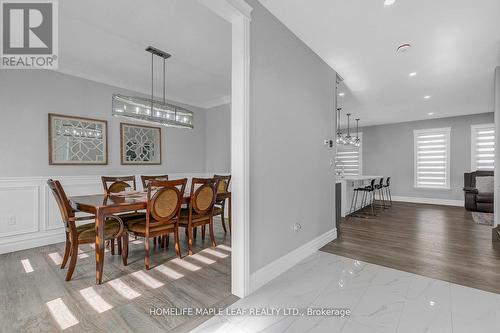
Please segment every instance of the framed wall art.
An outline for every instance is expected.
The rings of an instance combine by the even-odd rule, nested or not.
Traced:
[[[107,138],[107,121],[95,119],[63,115],[49,113],[48,117],[49,137],[49,165],[104,165],[108,164]]]
[[[120,123],[121,143],[121,163],[124,165],[161,165],[161,127],[154,127],[124,123]]]

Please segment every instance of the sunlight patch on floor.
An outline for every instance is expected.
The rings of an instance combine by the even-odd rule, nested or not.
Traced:
[[[160,265],[155,268],[155,269],[159,271],[161,273],[174,280],[184,277],[184,275],[178,272],[171,268],[164,265]]]
[[[61,256],[58,252],[53,252],[55,253],[49,253],[48,255],[54,263],[54,264],[59,265],[61,265],[62,261],[62,257]]]
[[[80,290],[80,294],[83,296],[86,301],[93,309],[99,313],[102,313],[114,307],[108,303],[95,291],[93,287],[89,287],[84,289]]]
[[[200,262],[201,263],[209,265],[215,263],[216,261],[209,258],[200,253],[198,253],[188,257],[190,258]]]
[[[145,273],[144,271],[136,271],[138,272],[131,273],[131,275],[147,286],[152,288],[155,289],[160,287],[164,285],[165,284],[161,282]]]
[[[200,252],[205,253],[206,253],[214,256],[220,258],[225,258],[229,256],[229,255],[226,254],[216,250],[215,249],[207,248]]]
[[[222,244],[220,245],[219,245],[215,248],[221,249],[226,251],[231,252],[231,247],[230,247],[226,245]]]
[[[23,259],[22,258],[21,263],[26,273],[30,273],[34,271],[34,270],[29,260],[30,259]]]
[[[52,316],[55,320],[61,330],[66,329],[79,323],[79,322],[66,305],[61,298],[58,298],[53,300],[46,303],[47,306]]]
[[[176,258],[170,261],[171,262],[182,267],[183,268],[192,271],[196,271],[201,269],[201,267],[188,262],[184,260],[178,259],[180,258]]]
[[[141,294],[136,291],[123,282],[120,278],[118,278],[110,281],[106,284],[108,284],[116,291],[121,295],[126,298],[130,300],[139,297]]]

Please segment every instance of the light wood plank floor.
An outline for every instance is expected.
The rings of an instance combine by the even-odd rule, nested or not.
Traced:
[[[145,271],[143,265],[144,245],[141,239],[130,243],[129,263],[126,267],[122,265],[120,256],[106,252],[103,281],[103,285],[95,286],[95,271],[94,250],[88,245],[80,246],[82,251],[72,281],[64,282],[66,270],[61,270],[56,263],[63,255],[63,243],[0,255],[0,332],[53,332],[71,324],[64,332],[187,332],[209,317],[163,316],[150,316],[150,309],[156,307],[166,308],[199,307],[225,307],[238,299],[231,294],[230,281],[230,233],[224,234],[218,218],[215,222],[215,231],[218,247],[211,250],[203,250],[211,247],[209,237],[202,241],[200,231],[194,245],[195,256],[191,257],[187,256],[187,246],[183,229],[180,235],[183,258],[180,262],[176,258],[171,235],[170,249],[153,249],[151,258],[152,266],[151,271]],[[55,314],[51,313],[50,308],[55,309]]]
[[[460,207],[394,202],[394,206],[373,218],[347,217],[341,225],[340,237],[326,245],[321,250],[327,252],[375,264],[492,292],[500,293],[500,244],[492,242],[492,227],[475,224],[472,219],[471,213]]]

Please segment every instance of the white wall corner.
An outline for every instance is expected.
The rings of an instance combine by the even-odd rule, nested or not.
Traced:
[[[323,246],[337,238],[337,229],[334,228],[317,237],[305,244],[282,257],[270,263],[262,268],[251,274],[250,281],[250,293],[252,293],[261,287],[277,277],[317,251]]]

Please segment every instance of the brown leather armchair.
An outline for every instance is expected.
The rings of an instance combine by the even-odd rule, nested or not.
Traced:
[[[463,188],[465,199],[465,208],[468,210],[493,213],[494,209],[494,193],[480,193],[476,187],[476,177],[494,176],[494,171],[477,171],[469,173],[464,173],[464,188]]]

